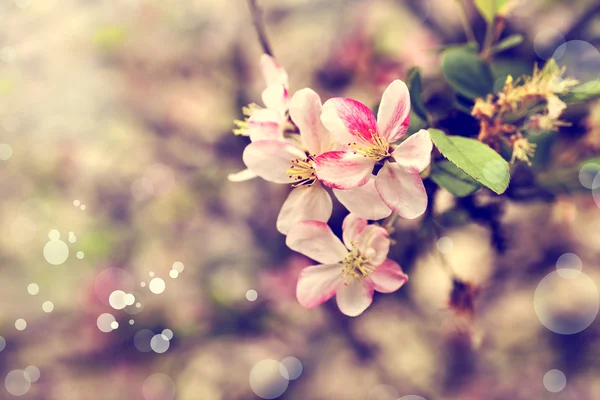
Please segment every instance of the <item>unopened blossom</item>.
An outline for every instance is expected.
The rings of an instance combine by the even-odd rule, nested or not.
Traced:
[[[376,119],[374,115],[367,106],[355,100],[346,98],[334,98],[327,101],[323,107],[322,122],[338,142],[347,145],[347,149],[328,152],[315,158],[315,167],[319,178],[325,184],[335,189],[336,196],[354,213],[366,218],[370,218],[374,208],[380,216],[385,214],[386,207],[403,217],[411,219],[420,216],[425,211],[427,204],[427,196],[420,174],[430,163],[432,144],[428,131],[422,130],[414,134],[397,146],[391,143],[399,140],[407,131],[410,120],[410,98],[407,86],[399,79],[390,84],[383,94]],[[373,171],[376,164],[383,164],[377,175],[373,178]]]
[[[294,136],[297,140],[283,140],[275,139],[254,141],[247,146],[243,154],[243,159],[248,169],[263,179],[276,183],[289,184],[294,188],[284,203],[277,219],[277,228],[282,234],[287,234],[291,227],[300,221],[309,220],[328,221],[332,211],[332,200],[317,178],[314,167],[314,158],[331,148],[332,142],[331,136],[322,124],[319,118],[322,108],[321,100],[317,93],[307,87],[299,91],[294,95],[290,103],[289,113],[292,120],[299,129],[300,134]]]
[[[274,58],[264,53],[260,58],[261,70],[266,87],[261,94],[265,109],[253,103],[248,106],[243,108],[243,112],[247,119],[233,121],[237,127],[233,132],[237,135],[248,136],[252,142],[262,140],[284,140],[283,134],[287,123],[288,118],[287,114],[289,105],[288,79],[288,75],[284,68],[280,66]],[[230,181],[237,182],[248,180],[258,176],[251,171],[247,169],[231,174],[227,177]]]
[[[397,291],[409,278],[395,261],[387,259],[390,243],[387,231],[383,227],[368,224],[366,220],[350,213],[343,222],[343,242],[335,236],[327,224],[319,221],[304,221],[293,227],[287,236],[286,243],[290,248],[322,264],[308,267],[302,270],[299,277],[296,292],[299,303],[306,308],[316,307],[336,295],[336,301],[341,312],[349,316],[357,316],[364,312],[372,302],[374,291],[389,293]]]

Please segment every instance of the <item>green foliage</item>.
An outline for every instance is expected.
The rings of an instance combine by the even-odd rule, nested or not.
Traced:
[[[480,189],[482,186],[467,174],[460,169],[450,161],[442,161],[435,164],[432,169],[430,177],[437,185],[445,189],[457,197],[464,197],[469,195]]]
[[[457,136],[451,136],[447,135],[442,131],[435,129],[429,129],[432,141],[443,155],[460,169],[478,182],[489,188],[498,194],[502,194],[507,189],[510,179],[509,167],[507,162],[495,151],[485,144],[474,139]]]
[[[406,82],[409,89],[411,105],[411,109],[422,121],[427,121],[427,111],[424,104],[422,97],[422,84],[421,80],[420,71],[418,67],[413,67],[408,71],[407,78]]]
[[[514,34],[505,38],[492,47],[491,52],[494,53],[499,53],[508,50],[517,46],[523,43],[524,39],[523,35],[518,34]]]
[[[484,18],[488,23],[492,23],[495,17],[499,13],[500,9],[510,0],[474,0],[475,5]]]
[[[574,103],[585,102],[600,98],[600,79],[596,79],[579,85],[575,87],[568,92],[560,95],[559,96],[561,100],[568,104]]]
[[[465,46],[446,49],[442,54],[442,71],[446,79],[455,91],[467,98],[472,99],[479,97],[484,97],[493,91],[494,80],[490,65],[482,60],[475,51]]]

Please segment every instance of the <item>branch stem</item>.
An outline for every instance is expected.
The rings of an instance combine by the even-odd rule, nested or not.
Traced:
[[[257,3],[257,0],[248,0],[248,3],[252,17],[254,27],[257,33],[258,38],[264,53],[273,56],[273,52],[269,41],[267,37],[263,18],[261,10]]]

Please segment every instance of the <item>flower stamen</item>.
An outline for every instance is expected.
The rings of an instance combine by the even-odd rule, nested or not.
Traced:
[[[391,156],[391,149],[389,144],[385,138],[380,136],[373,130],[369,128],[369,132],[371,136],[371,145],[364,146],[360,144],[354,143],[347,144],[354,150],[354,154],[361,154],[365,157],[380,160]],[[354,134],[358,136],[362,136],[359,131],[355,130]]]
[[[342,271],[342,277],[345,285],[349,285],[352,280],[355,279],[365,278],[377,268],[370,263],[370,256],[367,254],[363,254],[358,248],[358,242],[352,242],[352,249],[345,258]]]
[[[314,184],[317,180],[315,171],[313,163],[314,157],[313,155],[308,155],[308,157],[304,159],[293,159],[290,168],[286,172],[292,180],[292,187],[306,186],[310,186]]]

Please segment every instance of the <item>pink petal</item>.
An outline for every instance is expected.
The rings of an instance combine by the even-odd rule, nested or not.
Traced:
[[[342,227],[343,233],[343,239],[344,243],[348,249],[352,249],[352,244],[357,238],[359,234],[368,224],[366,220],[355,215],[351,213],[344,219]]]
[[[433,145],[428,130],[421,130],[412,135],[402,142],[398,146],[392,154],[396,162],[400,165],[418,172],[423,171],[430,164]]]
[[[376,178],[375,183],[376,188],[383,201],[388,207],[401,216],[408,219],[413,219],[418,217],[423,214],[427,206],[427,195],[421,178],[417,172],[406,168],[397,163],[385,162],[384,166],[379,172]]]
[[[387,258],[389,252],[390,242],[389,236],[386,229],[377,225],[368,225],[363,229],[355,240],[358,242],[358,247],[362,253],[368,257],[370,264],[377,266],[384,262]]]
[[[262,93],[262,100],[266,108],[274,110],[278,112],[283,117],[288,109],[289,101],[289,94],[287,88],[283,85],[279,84],[275,84],[267,87]]]
[[[245,149],[243,153],[243,161],[250,170],[260,177],[268,181],[279,183],[290,183],[291,181],[286,171],[291,165],[291,160],[298,158],[306,158],[305,153],[297,147],[284,141],[272,140],[261,140],[249,144]]]
[[[338,189],[344,190],[359,187],[367,183],[372,173],[375,162],[371,159],[355,153],[351,150],[335,151],[327,152],[315,158],[314,163],[318,179],[322,181],[327,186]]]
[[[268,140],[283,140],[283,124],[281,115],[277,111],[269,109],[260,109],[253,113],[248,120],[248,131],[251,141]]]
[[[292,227],[301,221],[306,221],[310,220],[328,222],[332,212],[332,201],[330,196],[319,182],[311,186],[305,186],[292,189],[282,207],[277,220],[277,229],[284,235],[288,233]]]
[[[397,290],[408,281],[408,277],[402,270],[399,264],[392,260],[387,259],[383,264],[379,265],[373,273],[369,277],[374,285],[374,289],[382,293],[391,293]]]
[[[410,97],[408,89],[405,83],[400,80],[394,80],[384,92],[378,111],[377,120],[377,127],[379,134],[387,139],[389,143],[396,141],[406,132],[410,123]]]
[[[317,261],[324,264],[330,264],[340,262],[349,253],[343,244],[334,234],[326,223],[318,221],[302,221],[297,224],[290,230],[286,239],[286,244],[289,248]]]
[[[296,291],[296,295],[299,302],[304,308],[312,308],[318,306],[332,297],[335,293],[338,287],[343,284],[341,277],[342,265],[338,263],[330,264],[311,266],[303,269],[299,275]]]
[[[236,173],[232,173],[228,175],[228,180],[232,182],[241,182],[249,180],[258,177],[255,173],[248,169],[243,170]]]
[[[355,317],[359,315],[367,309],[372,302],[373,292],[374,291],[373,286],[369,279],[353,279],[348,285],[342,284],[337,290],[336,300],[339,308],[342,313],[348,316]]]
[[[295,93],[290,102],[289,111],[292,121],[298,126],[302,140],[311,154],[319,155],[330,149],[332,139],[330,134],[323,125],[320,119],[322,111],[322,105],[319,95],[311,89],[305,88]]]
[[[279,65],[275,59],[267,54],[262,54],[260,61],[262,73],[266,86],[270,86],[276,84],[282,85],[288,88],[288,75],[284,68]]]
[[[368,144],[372,142],[372,134],[377,132],[377,123],[371,110],[365,105],[355,100],[346,98],[332,98],[323,104],[323,112],[321,116],[321,120],[326,128],[330,131],[335,139],[342,144],[355,143]]]
[[[343,190],[333,189],[333,191],[338,200],[353,214],[362,218],[370,220],[379,220],[387,217],[391,214],[391,210],[385,204],[377,192],[375,186],[375,177],[371,177],[365,185],[354,189]]]

